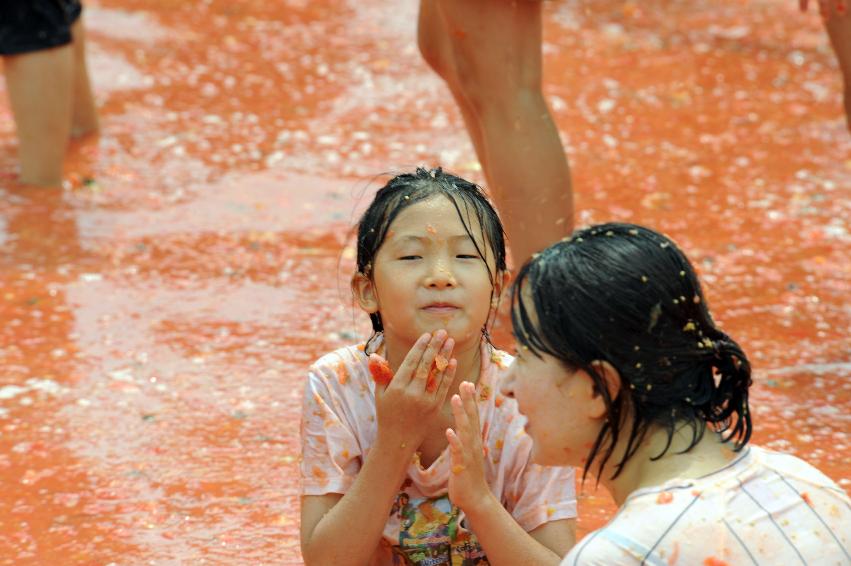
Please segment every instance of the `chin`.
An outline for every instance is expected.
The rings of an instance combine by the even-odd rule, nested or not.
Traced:
[[[423,331],[433,333],[440,329],[447,331],[450,337],[454,339],[456,343],[468,343],[474,340],[480,339],[481,335],[481,331],[479,328],[475,329],[466,328],[465,326],[454,321],[450,321],[447,323],[439,323],[427,326]]]

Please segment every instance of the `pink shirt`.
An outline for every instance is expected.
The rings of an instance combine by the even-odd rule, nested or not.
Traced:
[[[373,381],[368,370],[368,358],[360,348],[352,346],[343,348],[324,356],[310,368],[303,402],[301,475],[303,495],[344,494],[352,484],[376,438],[377,428]],[[521,526],[528,532],[550,521],[576,517],[574,472],[572,468],[542,467],[529,462],[532,442],[524,430],[525,417],[519,414],[515,401],[499,393],[499,385],[512,358],[505,352],[494,350],[488,359],[483,360],[483,370],[476,388],[483,443],[487,450],[486,477],[492,491]],[[484,556],[474,534],[467,529],[463,513],[448,500],[447,493],[451,465],[448,448],[425,470],[414,457],[384,529],[383,537],[371,564],[454,564],[466,559],[477,560]]]

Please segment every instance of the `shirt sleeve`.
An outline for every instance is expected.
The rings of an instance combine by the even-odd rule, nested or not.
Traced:
[[[357,438],[344,415],[344,400],[337,386],[339,382],[335,369],[317,362],[309,371],[303,399],[301,429],[302,458],[300,464],[303,495],[323,495],[329,493],[344,493],[349,489],[361,467],[361,452]]]

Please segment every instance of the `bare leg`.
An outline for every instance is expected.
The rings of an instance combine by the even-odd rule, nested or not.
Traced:
[[[434,51],[450,61],[441,65],[451,71],[441,73],[457,99],[466,101],[465,120],[477,122],[482,139],[476,144],[474,128],[470,130],[493,195],[503,217],[516,265],[521,263],[534,253],[569,234],[573,226],[572,194],[569,170],[561,141],[541,91],[541,6],[539,1],[513,0],[433,0],[443,20],[442,40],[449,48],[442,46]],[[424,44],[421,28],[421,50]],[[428,3],[424,0],[421,9]]]
[[[71,137],[80,137],[98,130],[98,118],[93,94],[86,61],[85,32],[81,17],[72,27],[74,61],[73,78],[73,108],[71,132]]]
[[[437,0],[421,0],[418,25],[418,43],[420,51],[424,59],[432,68],[447,84],[459,108],[479,160],[482,166],[489,186],[492,180],[487,177],[487,171],[484,166],[485,153],[483,135],[478,118],[475,114],[474,109],[466,99],[463,93],[458,86],[457,74],[449,40],[449,31],[437,5]]]
[[[63,161],[71,126],[72,98],[73,51],[71,45],[24,54],[4,57],[4,65],[11,106],[17,128],[21,169],[20,181],[25,184],[44,186],[56,186],[61,184]]]
[[[844,103],[846,118],[846,122],[851,132],[851,15],[845,14],[837,15],[827,20],[826,25],[830,40],[837,57],[840,69],[842,73],[844,89]]]

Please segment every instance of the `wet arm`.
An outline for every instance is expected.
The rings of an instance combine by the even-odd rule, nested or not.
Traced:
[[[522,564],[550,565],[557,566],[575,542],[575,520],[558,520],[547,523],[527,533],[494,496],[490,495],[467,513],[471,528],[475,533],[487,556],[490,563],[496,566]]]
[[[307,496],[303,498],[301,518],[301,546],[305,565],[360,565],[368,563],[380,541],[385,524],[411,459],[412,451],[398,448],[384,448],[379,442],[374,445],[357,477],[346,495]]]

